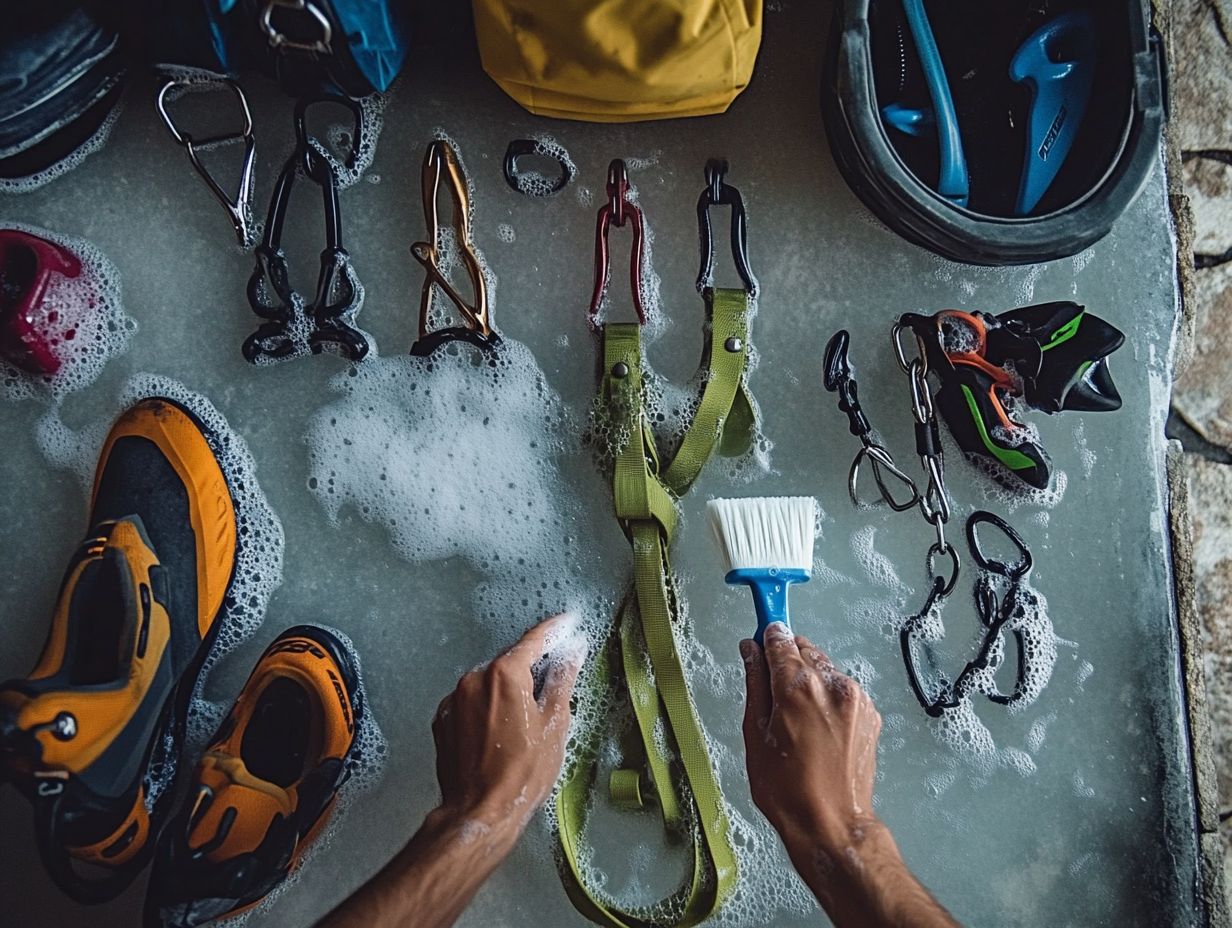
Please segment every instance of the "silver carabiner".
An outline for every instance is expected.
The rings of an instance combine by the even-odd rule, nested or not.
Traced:
[[[892,329],[892,341],[895,352],[896,359],[903,373],[910,374],[911,365],[908,361],[901,342],[901,332],[910,327],[900,321],[895,323]],[[926,343],[917,331],[912,329],[916,344],[922,375],[926,376],[929,370],[927,356]]]
[[[952,592],[956,585],[961,569],[960,557],[954,545],[943,541],[934,544],[929,548],[927,556],[927,568],[930,576],[934,582],[943,578],[935,569],[937,555],[948,554],[951,559],[952,565],[948,582],[938,591],[938,597],[946,597]]]
[[[332,26],[327,16],[309,0],[267,0],[260,18],[260,27],[267,37],[271,47],[295,50],[324,55],[332,54]],[[275,27],[273,23],[274,8],[281,8],[296,12],[305,12],[320,29],[320,38],[312,42],[307,42],[289,38]]]
[[[256,233],[252,221],[250,201],[253,187],[253,173],[255,158],[255,140],[252,117],[246,97],[238,82],[228,76],[204,71],[191,76],[169,76],[156,95],[156,107],[175,142],[185,148],[193,168],[204,181],[215,199],[223,206],[231,221],[240,247],[246,249],[252,245]],[[215,135],[200,139],[180,130],[169,113],[167,95],[175,87],[203,87],[229,89],[238,101],[243,121],[240,131]],[[207,148],[242,141],[244,148],[240,176],[234,197],[228,195],[200,159],[199,152]]]
[[[920,503],[921,497],[916,483],[896,465],[884,447],[874,442],[862,446],[853,460],[849,473],[848,488],[853,504],[858,507],[862,505],[858,492],[858,480],[860,468],[864,459],[869,459],[882,501],[896,512],[907,511]],[[881,468],[886,470],[910,491],[910,499],[904,502],[898,502],[888,486]]]

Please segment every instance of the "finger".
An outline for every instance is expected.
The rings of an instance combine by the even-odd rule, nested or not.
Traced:
[[[819,647],[804,635],[796,635],[795,640],[801,655],[818,667],[825,666],[834,667],[832,659]]]
[[[539,701],[548,717],[553,718],[563,712],[567,718],[570,711],[570,702],[583,660],[582,656],[574,654],[555,659],[550,662],[545,677]]]
[[[567,613],[563,613],[547,619],[528,629],[518,641],[501,655],[498,660],[517,664],[529,670],[532,664],[546,653],[552,640],[559,637],[559,632],[567,627],[574,619]]]
[[[786,625],[780,622],[773,622],[767,626],[764,636],[764,651],[769,673],[769,680],[773,703],[778,704],[796,684],[800,674],[806,667],[794,637]]]
[[[746,702],[744,718],[744,737],[747,744],[753,743],[753,737],[764,737],[764,733],[772,708],[772,699],[768,671],[761,647],[751,639],[746,639],[740,642],[740,652],[745,665],[746,687]]]

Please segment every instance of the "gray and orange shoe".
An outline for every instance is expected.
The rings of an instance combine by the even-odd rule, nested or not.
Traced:
[[[304,624],[283,632],[265,651],[196,768],[186,806],[171,822],[161,838],[146,900],[146,925],[185,928],[236,915],[258,904],[293,871],[329,819],[339,791],[348,778],[357,747],[357,729],[364,710],[359,673],[351,654],[337,637],[323,628]]]
[[[74,899],[89,903],[110,900],[126,887],[151,857],[158,833],[169,814],[175,764],[182,745],[187,708],[199,674],[217,636],[236,558],[236,515],[227,482],[203,427],[189,411],[164,398],[142,400],[122,414],[106,439],[95,478],[87,535],[69,563],[41,657],[29,676],[0,684],[0,774],[24,792],[33,804],[40,855],[55,882]]]

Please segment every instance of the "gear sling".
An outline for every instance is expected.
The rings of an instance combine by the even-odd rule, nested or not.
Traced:
[[[692,834],[693,860],[691,879],[654,907],[659,916],[622,909],[588,885],[582,871],[589,794],[596,776],[603,735],[598,726],[583,734],[576,760],[565,773],[556,801],[563,882],[573,904],[595,923],[626,928],[656,925],[693,926],[717,911],[737,883],[737,866],[721,791],[676,645],[673,625],[680,623],[680,608],[667,557],[678,519],[674,501],[688,490],[714,451],[736,457],[751,449],[756,414],[744,386],[750,308],[757,289],[745,256],[745,216],[739,192],[722,181],[727,165],[712,160],[706,167],[707,187],[697,203],[703,265],[697,283],[707,305],[710,330],[703,357],[704,383],[697,411],[672,460],[661,461],[645,410],[641,327],[647,322],[639,291],[643,237],[643,214],[627,198],[629,186],[624,162],[615,159],[609,167],[606,204],[599,211],[596,240],[596,280],[589,316],[601,333],[603,365],[599,397],[621,445],[615,452],[613,490],[616,515],[633,548],[634,584],[620,606],[608,642],[593,660],[588,696],[601,701],[622,679],[637,720],[637,744],[625,753],[623,767],[610,773],[609,794],[618,807],[642,809],[647,788],[657,796],[664,827],[670,835]],[[638,323],[597,323],[596,318],[609,275],[608,230],[629,225],[632,231],[631,280]],[[708,208],[721,204],[732,207],[732,252],[746,289],[720,289],[710,286],[714,259]],[[669,738],[656,741],[655,730],[661,719]]]

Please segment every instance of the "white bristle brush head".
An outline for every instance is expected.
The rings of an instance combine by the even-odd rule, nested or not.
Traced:
[[[755,497],[730,499],[712,499],[708,501],[708,511],[712,528],[725,561],[725,570],[768,568],[812,570],[817,504],[813,497]]]

